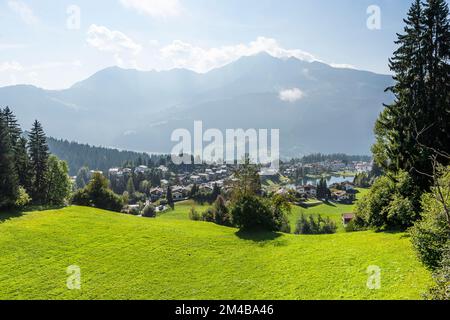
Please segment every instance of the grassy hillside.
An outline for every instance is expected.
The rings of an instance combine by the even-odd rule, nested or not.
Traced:
[[[418,299],[430,282],[430,275],[415,258],[408,238],[401,234],[376,233],[368,232],[319,236],[304,236],[268,234],[241,234],[236,229],[222,227],[207,223],[184,220],[169,215],[155,219],[149,219],[123,215],[85,207],[71,207],[60,210],[33,212],[0,220],[0,299],[240,299]],[[82,291],[71,291],[66,288],[66,268],[70,265],[77,265],[81,268]],[[369,290],[366,286],[367,277],[366,270],[369,265],[377,265],[382,268],[381,290]]]

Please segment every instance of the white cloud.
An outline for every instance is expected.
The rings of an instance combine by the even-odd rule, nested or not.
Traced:
[[[162,58],[168,60],[176,67],[190,69],[202,73],[209,71],[215,68],[220,67],[236,60],[244,56],[249,56],[264,52],[278,58],[287,58],[294,57],[298,59],[310,62],[315,61],[319,61],[313,55],[307,52],[297,49],[292,50],[281,47],[275,39],[263,37],[259,37],[255,40],[247,44],[240,44],[229,46],[224,46],[216,48],[204,48],[198,47],[180,40],[174,40],[171,44],[160,49]]]
[[[292,103],[300,100],[304,97],[304,93],[298,88],[290,88],[292,89],[281,90],[279,93],[279,97],[281,101]]]
[[[24,68],[21,64],[16,61],[8,61],[6,62],[0,63],[0,71],[4,72],[9,71],[20,71],[24,70]]]
[[[105,52],[112,53],[116,63],[119,67],[126,68],[137,68],[137,63],[135,58],[143,49],[142,45],[136,42],[120,31],[111,30],[104,26],[98,26],[94,24],[89,27],[87,34],[87,41],[89,45],[100,51]]]
[[[138,13],[147,15],[153,17],[160,17],[164,18],[171,17],[175,17],[181,15],[182,7],[179,0],[120,0],[120,2],[125,8],[130,9],[135,9]]]
[[[104,26],[98,26],[94,24],[89,27],[87,34],[87,40],[88,44],[97,49],[101,51],[113,53],[130,52],[134,54],[138,54],[142,50],[142,46],[134,41],[123,33],[118,31],[111,30]]]
[[[9,0],[8,3],[9,8],[18,14],[25,23],[31,25],[38,23],[38,19],[33,12],[33,10],[25,3],[19,0]]]

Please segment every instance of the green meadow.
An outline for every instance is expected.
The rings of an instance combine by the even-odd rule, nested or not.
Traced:
[[[193,203],[177,204],[175,211],[168,212],[153,220],[83,207],[68,207],[63,209],[0,215],[0,299],[419,299],[431,283],[430,275],[415,257],[408,237],[403,233],[343,232],[332,235],[308,236],[268,233],[242,233],[236,229],[219,226],[210,223],[189,221],[188,213]],[[81,290],[69,290],[66,285],[68,266],[79,266],[81,273]],[[367,268],[373,265],[381,267],[381,286],[379,290],[371,290],[366,286],[368,279]],[[334,215],[332,208],[322,207]]]

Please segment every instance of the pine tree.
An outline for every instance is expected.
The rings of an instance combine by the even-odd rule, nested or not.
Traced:
[[[12,146],[8,126],[4,114],[0,112],[0,208],[6,208],[13,207],[18,197],[18,180],[16,170],[14,163],[14,154]]]
[[[49,152],[45,134],[41,125],[36,119],[29,134],[29,138],[28,147],[30,155],[30,162],[32,173],[32,185],[31,192],[34,203],[46,204],[46,198],[45,198],[47,187],[46,175],[48,168],[47,163],[48,165]]]

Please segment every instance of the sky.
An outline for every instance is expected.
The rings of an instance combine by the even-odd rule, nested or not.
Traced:
[[[47,89],[60,89],[67,88],[106,67],[115,66],[145,70],[165,70],[175,68],[185,68],[199,72],[206,72],[246,56],[265,51],[278,58],[295,57],[309,61],[321,61],[336,67],[348,67],[380,73],[389,73],[388,60],[395,48],[396,33],[403,30],[403,20],[412,1],[407,0],[94,0],[0,0],[0,86],[30,84]]]

